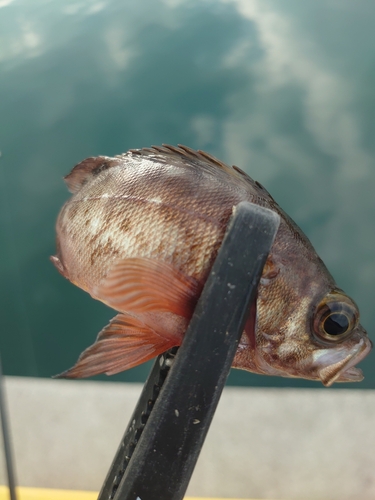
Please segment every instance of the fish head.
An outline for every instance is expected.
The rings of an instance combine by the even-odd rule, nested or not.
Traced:
[[[235,360],[235,365],[253,372],[262,374],[301,378],[320,381],[326,386],[330,386],[335,382],[348,382],[361,381],[363,377],[362,371],[355,366],[371,351],[372,344],[359,320],[360,316],[358,308],[354,301],[339,288],[308,240],[295,234],[290,239],[290,225],[285,225],[277,239],[266,263],[258,290],[255,329],[250,320],[244,331]]]

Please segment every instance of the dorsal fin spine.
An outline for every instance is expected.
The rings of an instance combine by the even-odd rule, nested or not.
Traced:
[[[234,176],[242,180],[246,176],[251,183],[252,179],[243,172],[239,172],[234,168],[221,161],[212,155],[201,150],[195,150],[187,146],[179,144],[175,146],[164,144],[161,146],[153,146],[148,148],[134,149],[129,150],[129,153],[139,156],[151,154],[156,154],[177,155],[183,158],[192,159],[208,162],[217,167],[220,168],[230,175]]]

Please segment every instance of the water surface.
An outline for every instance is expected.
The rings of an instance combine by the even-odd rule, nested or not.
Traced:
[[[113,316],[113,312],[64,280],[47,260],[54,251],[54,223],[60,207],[69,195],[61,178],[78,162],[87,156],[120,154],[128,149],[164,143],[180,143],[205,150],[243,169],[263,184],[307,234],[339,284],[361,306],[362,322],[374,340],[375,328],[374,287],[375,275],[375,171],[374,167],[375,93],[375,3],[371,1],[323,0],[240,0],[224,1],[170,0],[114,1],[0,0],[0,238],[1,348],[6,374],[48,377],[71,366],[83,348],[92,343],[101,327]],[[249,385],[320,386],[316,383],[260,376],[234,371],[229,383]],[[372,355],[362,365],[367,379],[349,387],[375,387],[375,367]],[[143,380],[149,368],[143,365],[116,378],[123,380]]]

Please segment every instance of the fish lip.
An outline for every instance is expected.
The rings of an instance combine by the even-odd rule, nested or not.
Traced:
[[[363,371],[360,369],[356,367],[345,368],[339,375],[339,377],[334,381],[339,382],[359,382],[363,380],[364,378]]]
[[[367,337],[364,338],[360,339],[354,352],[347,356],[346,360],[340,361],[320,370],[319,377],[322,382],[325,386],[330,387],[335,382],[358,382],[364,379],[362,370],[354,366],[364,359],[373,347],[371,340]],[[337,365],[335,370],[335,365]]]

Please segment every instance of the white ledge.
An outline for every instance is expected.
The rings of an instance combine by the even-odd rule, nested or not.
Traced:
[[[375,390],[291,389],[272,389],[227,387],[224,392],[188,490],[190,496],[245,498],[301,499],[314,498],[336,500],[359,498],[366,500],[375,499]],[[142,385],[109,382],[75,381],[6,377],[6,388],[18,481],[21,486],[78,490],[99,490],[141,391]],[[4,458],[0,453],[0,482],[5,485]]]

